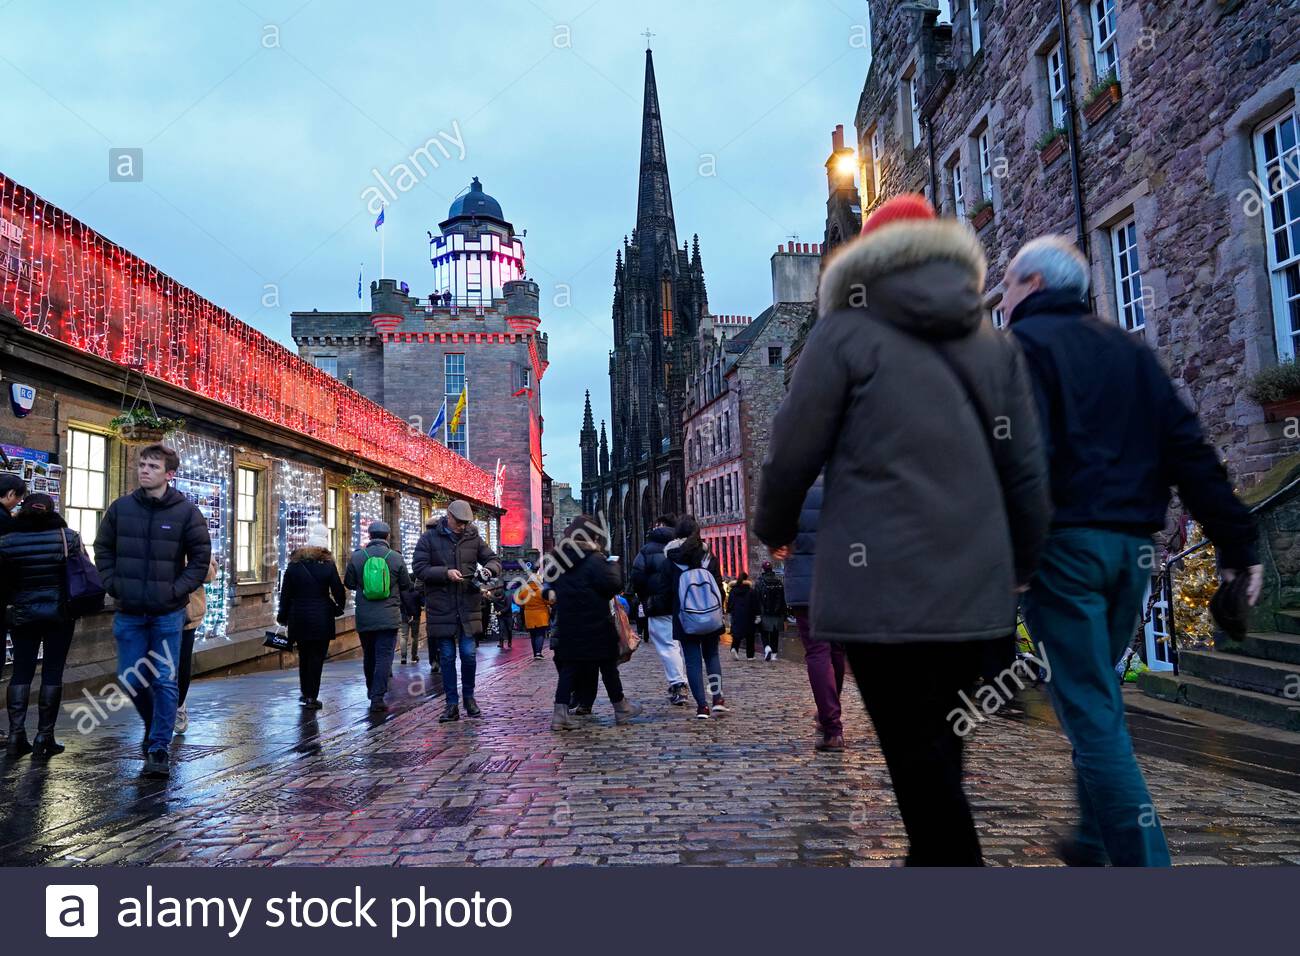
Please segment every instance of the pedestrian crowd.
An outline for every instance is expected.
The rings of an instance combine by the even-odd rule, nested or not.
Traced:
[[[1080,818],[1059,853],[1071,865],[1168,865],[1169,849],[1129,739],[1115,663],[1133,640],[1152,573],[1152,535],[1164,527],[1173,488],[1216,546],[1222,577],[1246,605],[1257,602],[1262,584],[1253,523],[1189,408],[1144,342],[1089,313],[1089,262],[1067,239],[1049,236],[1029,242],[1008,265],[1003,300],[1010,330],[995,330],[984,314],[985,255],[969,225],[939,218],[923,196],[901,196],[882,204],[823,271],[817,316],[772,429],[752,529],[771,554],[755,580],[747,572],[726,583],[693,515],[660,515],[626,571],[599,517],[579,515],[556,546],[507,584],[501,560],[479,533],[470,504],[459,500],[428,522],[406,563],[383,520],[369,523],[366,544],[338,564],[325,525],[312,526],[282,575],[277,618],[298,654],[301,706],[319,710],[322,669],[351,591],[369,708],[383,714],[395,657],[419,664],[422,618],[427,659],[444,692],[442,723],[484,716],[476,696],[476,646],[485,635],[509,651],[516,626],[527,632],[533,661],[541,661],[549,638],[556,672],[551,729],[568,732],[592,712],[602,683],[618,726],[643,713],[626,695],[618,669],[644,640],[662,664],[668,702],[702,721],[726,715],[721,644],[728,631],[733,660],[778,662],[787,621],[797,627],[816,714],[816,751],[845,750],[841,689],[851,672],[882,751],[909,840],[908,865],[980,865],[981,847],[963,784],[963,735],[950,717],[978,680],[1012,663],[1019,615],[1051,675],[1044,685],[1073,751]],[[175,451],[153,444],[139,453],[138,489],[110,504],[93,540],[94,569],[115,606],[118,673],[142,720],[146,774],[166,777],[171,736],[182,732],[195,631],[204,614],[203,584],[216,574],[206,522],[196,506],[169,484],[179,467]],[[52,757],[64,748],[54,739],[65,664],[78,613],[71,581],[87,569],[83,543],[45,494],[29,494],[18,477],[0,473],[0,577],[15,659],[7,694],[9,756]],[[37,731],[28,741],[25,722],[42,644]]]

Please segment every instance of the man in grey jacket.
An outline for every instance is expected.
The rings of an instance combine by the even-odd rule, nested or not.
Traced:
[[[812,631],[818,639],[843,642],[889,769],[910,843],[910,865],[979,865],[983,859],[962,784],[962,731],[953,716],[995,647],[1009,645],[1016,626],[1017,589],[1028,583],[1047,534],[1050,512],[1046,467],[1030,384],[1017,343],[994,330],[982,310],[986,261],[978,239],[967,224],[940,220],[921,196],[899,196],[881,205],[865,222],[862,237],[842,248],[824,272],[819,292],[820,314],[802,351],[788,394],[775,418],[754,521],[754,532],[783,560],[797,535],[801,503],[823,467],[826,487],[817,537],[810,611]]]
[[[356,592],[356,627],[363,650],[363,667],[371,711],[377,713],[387,712],[386,697],[398,632],[402,622],[401,595],[414,586],[402,556],[389,546],[390,526],[382,521],[374,521],[368,526],[369,540],[365,548],[354,551],[348,562],[344,583],[347,588]],[[387,565],[388,593],[382,597],[367,597],[365,564],[372,559],[376,559]]]

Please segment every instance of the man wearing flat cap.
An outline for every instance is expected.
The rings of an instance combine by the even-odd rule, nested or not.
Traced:
[[[470,505],[462,499],[449,503],[445,516],[430,519],[414,551],[413,564],[415,575],[426,585],[426,627],[430,647],[438,647],[445,695],[445,711],[439,721],[446,722],[460,719],[459,705],[462,695],[467,715],[472,718],[482,716],[474,697],[476,638],[482,631],[482,594],[477,578],[481,567],[493,578],[501,574],[501,561],[479,534]],[[461,666],[461,691],[458,696],[456,662],[459,655]]]

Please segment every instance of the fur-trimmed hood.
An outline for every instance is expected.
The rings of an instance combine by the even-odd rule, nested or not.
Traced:
[[[952,220],[912,220],[887,225],[844,246],[827,266],[818,291],[820,317],[841,309],[864,308],[885,320],[912,333],[936,339],[959,338],[978,328],[983,315],[982,295],[987,266],[983,248],[969,225]]]
[[[332,561],[333,557],[332,553],[328,548],[312,547],[305,547],[296,548],[290,556],[290,562],[293,563],[307,561]]]

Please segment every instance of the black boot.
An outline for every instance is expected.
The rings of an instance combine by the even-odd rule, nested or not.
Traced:
[[[65,748],[55,740],[54,730],[59,714],[62,692],[62,686],[41,686],[38,698],[38,730],[33,742],[33,757],[47,758],[64,752]]]
[[[26,718],[30,694],[30,685],[15,685],[11,683],[7,689],[6,699],[9,724],[6,752],[9,757],[20,757],[32,751],[25,730]]]

